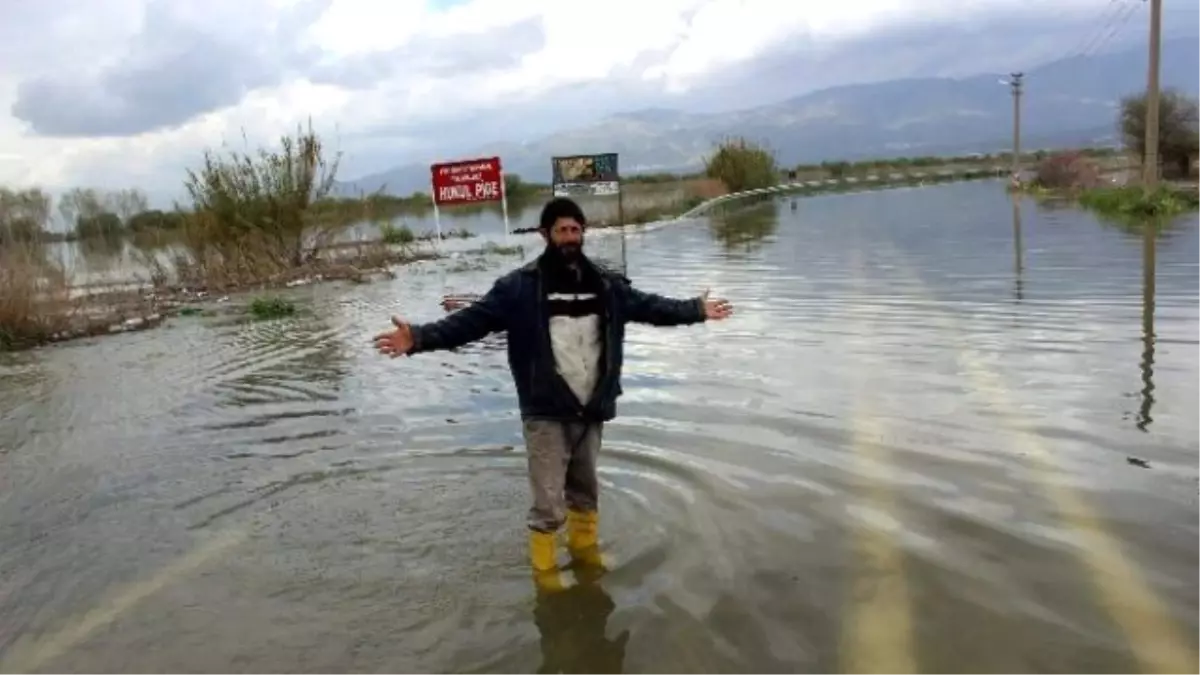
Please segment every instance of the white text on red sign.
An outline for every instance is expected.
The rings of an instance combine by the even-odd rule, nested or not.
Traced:
[[[485,181],[483,182],[469,182],[446,186],[438,186],[437,191],[438,202],[496,200],[501,198],[500,185],[498,181]]]
[[[467,173],[475,173],[487,171],[496,171],[497,168],[493,162],[477,162],[457,165],[444,165],[439,167],[438,174],[445,176],[455,176]]]

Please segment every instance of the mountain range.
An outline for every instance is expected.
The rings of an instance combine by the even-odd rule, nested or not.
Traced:
[[[478,156],[501,156],[506,171],[532,181],[549,182],[552,155],[618,152],[622,174],[697,170],[717,140],[737,135],[768,144],[784,166],[839,158],[848,160],[904,156],[964,154],[1005,150],[1011,147],[1012,101],[1004,74],[987,73],[965,78],[916,78],[827,88],[768,105],[730,112],[699,114],[670,109],[649,109],[614,115],[592,125],[557,133],[529,143],[499,142],[478,148]],[[1117,144],[1117,108],[1121,97],[1145,89],[1146,53],[1144,46],[1120,51],[1060,59],[1026,72],[1022,108],[1022,148]],[[1160,81],[1193,97],[1200,88],[1200,37],[1166,40],[1162,46]],[[429,190],[429,167],[415,163],[339,184],[338,191],[347,194],[380,190],[400,195]]]

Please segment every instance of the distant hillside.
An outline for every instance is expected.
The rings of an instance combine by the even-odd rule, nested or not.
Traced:
[[[729,113],[696,114],[666,109],[643,110],[614,116],[594,125],[555,134],[529,144],[497,143],[479,149],[479,155],[501,155],[507,170],[537,181],[549,181],[549,158],[554,155],[594,152],[619,152],[622,173],[693,170],[702,166],[702,158],[718,139],[736,134],[767,142],[785,164],[837,159],[985,152],[1009,148],[1011,141],[1011,97],[999,74],[985,74],[963,79],[919,78],[825,89],[774,104]],[[1146,56],[1144,46],[1128,50],[1059,60],[1026,73],[1022,136],[1024,148],[1116,143],[1116,108],[1121,97],[1144,88]],[[1163,44],[1161,81],[1164,87],[1174,87],[1195,96],[1200,88],[1200,38],[1171,39]],[[388,192],[405,194],[428,189],[429,171],[426,165],[407,165],[340,185],[343,192],[373,191],[385,186]]]

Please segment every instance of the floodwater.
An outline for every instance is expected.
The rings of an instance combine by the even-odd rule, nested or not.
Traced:
[[[137,283],[146,283],[152,276],[151,261],[170,269],[173,257],[186,252],[166,238],[160,245],[139,247],[131,240],[52,243],[47,247],[49,257],[70,273],[73,283],[80,286]],[[407,227],[417,234],[434,233],[439,224],[444,234],[455,230],[467,230],[474,236],[465,239],[449,236],[441,243],[441,251],[448,252],[478,250],[488,244],[506,245],[530,240],[526,237],[510,236],[507,232],[536,226],[542,203],[524,201],[510,205],[507,226],[501,208],[494,204],[476,208],[443,208],[438,222],[431,211],[405,213],[392,218],[388,224]],[[677,205],[689,196],[687,190],[677,185],[637,189],[625,198],[625,208],[633,215],[644,209]],[[615,198],[580,196],[577,200],[593,222],[616,222],[619,204]],[[379,240],[379,223],[363,221],[342,231],[337,239],[345,242]],[[422,247],[432,244],[421,242]]]
[[[393,313],[434,320],[442,292],[481,290],[517,259],[491,259],[486,269],[407,267],[395,280],[364,286],[312,286],[290,291],[303,310],[291,319],[250,324],[229,315],[178,318],[168,327],[4,357],[0,380],[0,670],[116,672],[269,671],[827,672],[832,671],[1108,672],[1195,671],[1197,642],[1198,237],[1195,219],[1183,219],[1154,240],[1107,225],[1076,211],[1013,207],[997,182],[777,201],[707,220],[651,228],[627,237],[629,275],[646,290],[689,296],[708,288],[735,301],[739,314],[727,323],[681,328],[634,327],[629,334],[626,394],[604,436],[601,536],[613,566],[599,581],[583,579],[560,595],[537,597],[526,566],[524,518],[528,500],[515,399],[499,338],[453,353],[387,361],[368,344]]]

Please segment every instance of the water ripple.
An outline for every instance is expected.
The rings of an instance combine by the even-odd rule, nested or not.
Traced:
[[[916,661],[922,670],[1104,671],[1140,669],[1148,649],[1130,641],[1120,603],[1147,587],[1185,636],[1196,634],[1197,326],[1197,227],[1184,221],[1158,242],[1152,340],[1145,340],[1142,240],[1073,211],[1018,210],[1024,249],[1015,249],[1011,206],[997,184],[977,184],[801,199],[796,210],[774,203],[628,233],[629,273],[643,289],[682,297],[711,290],[737,303],[734,322],[670,329],[630,326],[621,415],[606,428],[601,463],[602,536],[613,567],[598,585],[575,573],[578,585],[556,599],[534,598],[525,565],[526,464],[502,334],[450,353],[390,360],[373,353],[369,340],[396,314],[417,322],[439,318],[442,293],[483,290],[517,258],[414,264],[386,283],[291,288],[298,314],[276,321],[247,321],[235,298],[214,316],[180,317],[163,328],[3,358],[0,371],[0,666],[38,670],[527,670],[606,664],[606,670],[833,671],[856,650]],[[1134,574],[1097,591],[1085,572],[1102,554],[1081,521],[1119,542]],[[589,234],[589,246],[613,254],[620,232]],[[205,553],[231,532],[239,543],[217,555]],[[870,632],[871,616],[888,617],[886,631]]]

